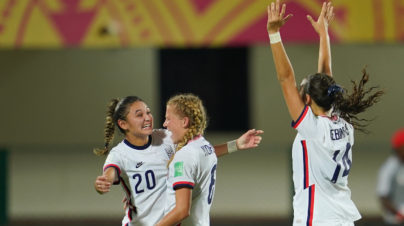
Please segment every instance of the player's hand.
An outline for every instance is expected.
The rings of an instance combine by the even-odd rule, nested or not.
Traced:
[[[328,34],[328,27],[334,17],[333,8],[333,7],[330,1],[329,3],[324,2],[322,6],[322,10],[316,22],[310,15],[307,15],[307,18],[310,22],[316,32],[320,35],[324,34]]]
[[[125,196],[122,201],[124,203],[124,207],[123,207],[125,211],[130,205],[128,199],[125,197],[127,196]]]
[[[112,183],[108,181],[106,176],[102,175],[104,176],[98,176],[95,181],[94,185],[97,192],[101,194],[103,194],[109,192],[111,187]]]
[[[263,137],[259,136],[265,132],[262,130],[250,129],[252,130],[249,130],[241,136],[236,140],[237,148],[237,149],[242,150],[257,147],[261,141]]]
[[[282,27],[292,15],[293,14],[289,14],[285,17],[286,4],[282,4],[282,8],[280,8],[280,5],[279,0],[277,0],[276,3],[274,2],[267,6],[268,19],[267,22],[267,30],[269,34],[272,34],[278,32],[281,26]]]

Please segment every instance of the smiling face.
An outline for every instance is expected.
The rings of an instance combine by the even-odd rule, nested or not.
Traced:
[[[146,137],[152,134],[153,128],[153,117],[150,110],[146,104],[142,101],[137,101],[132,103],[130,107],[127,115],[125,120],[118,120],[118,123],[121,128],[126,131],[126,134],[130,133],[136,137]]]
[[[189,121],[187,117],[181,117],[176,111],[175,106],[171,105],[167,105],[166,113],[165,118],[166,118],[164,124],[162,125],[168,129],[172,134],[171,138],[172,138],[174,144],[177,144],[182,140],[188,129],[188,121]]]

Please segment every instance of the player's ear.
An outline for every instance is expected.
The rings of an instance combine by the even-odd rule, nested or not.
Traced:
[[[183,117],[182,122],[182,127],[184,128],[188,128],[189,126],[190,121],[188,117]]]
[[[310,105],[312,100],[309,94],[305,94],[305,96],[304,101],[306,105]]]
[[[128,129],[128,123],[124,120],[119,119],[118,121],[118,125],[121,129],[126,130]]]

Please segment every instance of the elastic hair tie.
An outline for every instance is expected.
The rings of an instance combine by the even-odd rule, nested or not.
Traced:
[[[122,103],[123,103],[124,99],[120,99],[122,100],[119,100],[114,110],[114,112],[117,112],[118,109]]]
[[[335,93],[340,92],[342,93],[343,91],[342,87],[341,87],[338,85],[335,84],[331,85],[328,89],[328,96],[334,96]]]

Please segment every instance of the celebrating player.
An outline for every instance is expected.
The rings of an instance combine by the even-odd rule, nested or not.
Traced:
[[[167,183],[168,192],[167,196],[166,215],[157,225],[161,226],[165,225],[169,226],[181,223],[181,225],[209,225],[209,211],[213,200],[216,176],[217,159],[212,146],[203,136],[206,125],[206,118],[205,109],[201,101],[198,97],[191,94],[184,94],[172,97],[167,103],[166,118],[164,125],[172,134],[172,140],[177,145],[175,154],[169,164],[169,171]]]
[[[128,96],[120,100],[114,98],[109,105],[107,113],[105,129],[105,147],[102,149],[95,149],[97,155],[108,155],[104,165],[104,170],[103,175],[96,178],[95,185],[95,189],[101,194],[109,192],[112,184],[121,184],[125,192],[127,205],[122,225],[153,225],[164,216],[164,212],[167,171],[167,164],[170,158],[174,153],[175,148],[171,138],[171,133],[164,129],[153,129],[153,117],[149,108],[145,102],[136,96]],[[221,156],[239,149],[246,149],[257,147],[261,140],[259,135],[264,132],[260,130],[249,130],[236,140],[225,144],[215,146],[215,152],[217,156]],[[110,150],[109,146],[113,139],[115,127],[116,125],[121,133],[125,135],[125,139]]]
[[[361,218],[360,214],[351,199],[351,193],[347,185],[347,181],[352,162],[352,146],[354,142],[354,128],[361,130],[365,127],[355,115],[361,113],[378,101],[383,92],[379,91],[372,93],[374,87],[365,91],[364,86],[368,80],[368,74],[364,71],[362,78],[358,85],[354,83],[353,91],[351,95],[346,94],[342,88],[338,86],[332,76],[331,65],[331,57],[328,30],[328,23],[333,17],[333,8],[330,3],[324,3],[317,21],[308,16],[310,22],[320,38],[320,46],[318,66],[318,72],[304,80],[301,86],[300,95],[296,84],[294,72],[282,43],[279,31],[291,15],[285,16],[286,5],[284,3],[281,8],[278,0],[267,7],[268,14],[267,29],[270,39],[271,48],[278,79],[290,114],[292,118],[292,125],[297,131],[297,135],[293,144],[292,156],[293,160],[293,177],[295,192],[293,201],[294,215],[293,225],[354,225],[353,222]]]

